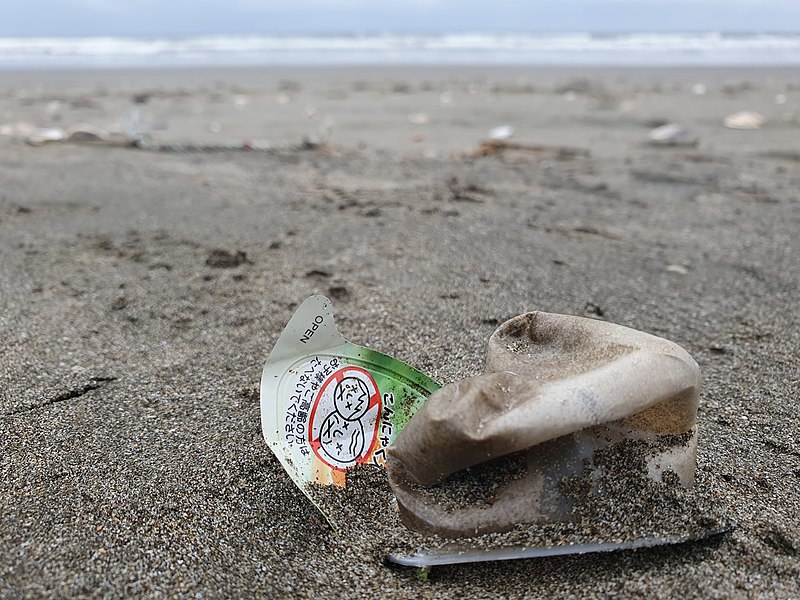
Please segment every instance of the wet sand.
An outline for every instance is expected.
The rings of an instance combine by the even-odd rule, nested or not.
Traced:
[[[796,404],[800,388],[800,314],[797,309],[800,251],[800,79],[796,70],[422,69],[0,72],[0,124],[24,120],[48,127],[130,121],[132,108],[155,144],[233,145],[268,140],[285,148],[276,152],[165,152],[57,144],[37,148],[0,137],[0,595],[7,597],[171,595],[289,597],[535,597],[608,597],[797,598],[800,575],[800,433]],[[630,553],[437,568],[422,582],[413,571],[387,567],[366,527],[338,535],[330,531],[272,456],[261,435],[257,389],[263,362],[296,306],[312,292],[334,295],[337,321],[344,336],[407,361],[444,383],[481,372],[486,341],[498,323],[528,310],[595,316],[681,343],[698,360],[705,380],[699,415],[698,485],[734,530],[716,543]],[[587,149],[587,157],[549,152],[511,152],[470,160],[458,159],[497,125],[513,125],[516,142]],[[643,144],[652,125],[675,118],[700,138],[697,148],[655,148]],[[747,108],[769,118],[761,131],[723,129],[722,117]],[[302,139],[328,143],[322,149],[300,150]],[[221,248],[240,259],[219,260]]]

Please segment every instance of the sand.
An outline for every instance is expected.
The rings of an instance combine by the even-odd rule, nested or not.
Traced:
[[[147,596],[328,597],[607,597],[798,598],[800,585],[799,287],[800,85],[796,70],[393,69],[4,72],[0,76],[0,122],[31,121],[40,125],[111,124],[134,108],[157,143],[241,144],[244,139],[284,143],[286,151],[168,153],[68,145],[33,147],[0,138],[0,595],[7,597]],[[481,372],[486,340],[498,323],[528,310],[595,316],[681,343],[699,362],[705,380],[699,415],[698,486],[735,530],[711,544],[617,554],[435,568],[425,582],[412,570],[384,566],[382,544],[362,525],[344,535],[332,532],[272,456],[261,435],[257,392],[262,364],[297,304],[315,291],[334,295],[337,322],[345,337],[403,359],[445,383]],[[515,141],[586,149],[588,158],[518,152],[458,161],[498,124],[514,126]],[[651,125],[675,118],[701,139],[698,148],[653,148],[642,144]],[[723,129],[722,118],[744,108],[764,113],[769,123],[758,132]],[[331,144],[326,150],[293,150],[305,137]],[[695,83],[707,85],[704,96],[692,92]]]

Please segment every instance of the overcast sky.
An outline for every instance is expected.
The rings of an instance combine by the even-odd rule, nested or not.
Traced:
[[[644,31],[727,31],[742,32],[765,31],[800,32],[800,0],[0,0],[0,36],[101,35],[133,35],[138,36],[226,34],[248,33],[265,34],[481,31],[511,32],[516,31],[581,31],[604,32]]]

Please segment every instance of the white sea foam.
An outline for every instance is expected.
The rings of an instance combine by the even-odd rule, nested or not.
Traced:
[[[800,34],[773,34],[729,35],[717,33],[592,35],[587,33],[502,35],[476,33],[470,34],[416,35],[310,36],[213,36],[182,38],[132,38],[110,37],[60,38],[0,38],[0,67],[63,67],[232,65],[341,64],[506,64],[715,65],[779,65],[800,64]]]

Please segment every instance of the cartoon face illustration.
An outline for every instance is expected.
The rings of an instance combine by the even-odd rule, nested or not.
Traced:
[[[336,463],[348,464],[353,463],[360,457],[364,450],[365,442],[364,426],[360,421],[346,420],[337,412],[332,412],[324,421],[321,428],[320,445],[322,451]]]
[[[369,406],[370,394],[366,384],[359,378],[352,376],[347,376],[338,383],[334,391],[334,402],[337,412],[346,420],[351,421],[359,419],[366,413]]]
[[[377,437],[381,406],[380,392],[373,378],[366,370],[353,366],[349,366],[338,370],[322,385],[316,397],[312,408],[308,436],[309,443],[315,455],[331,468],[341,470],[367,460]]]

